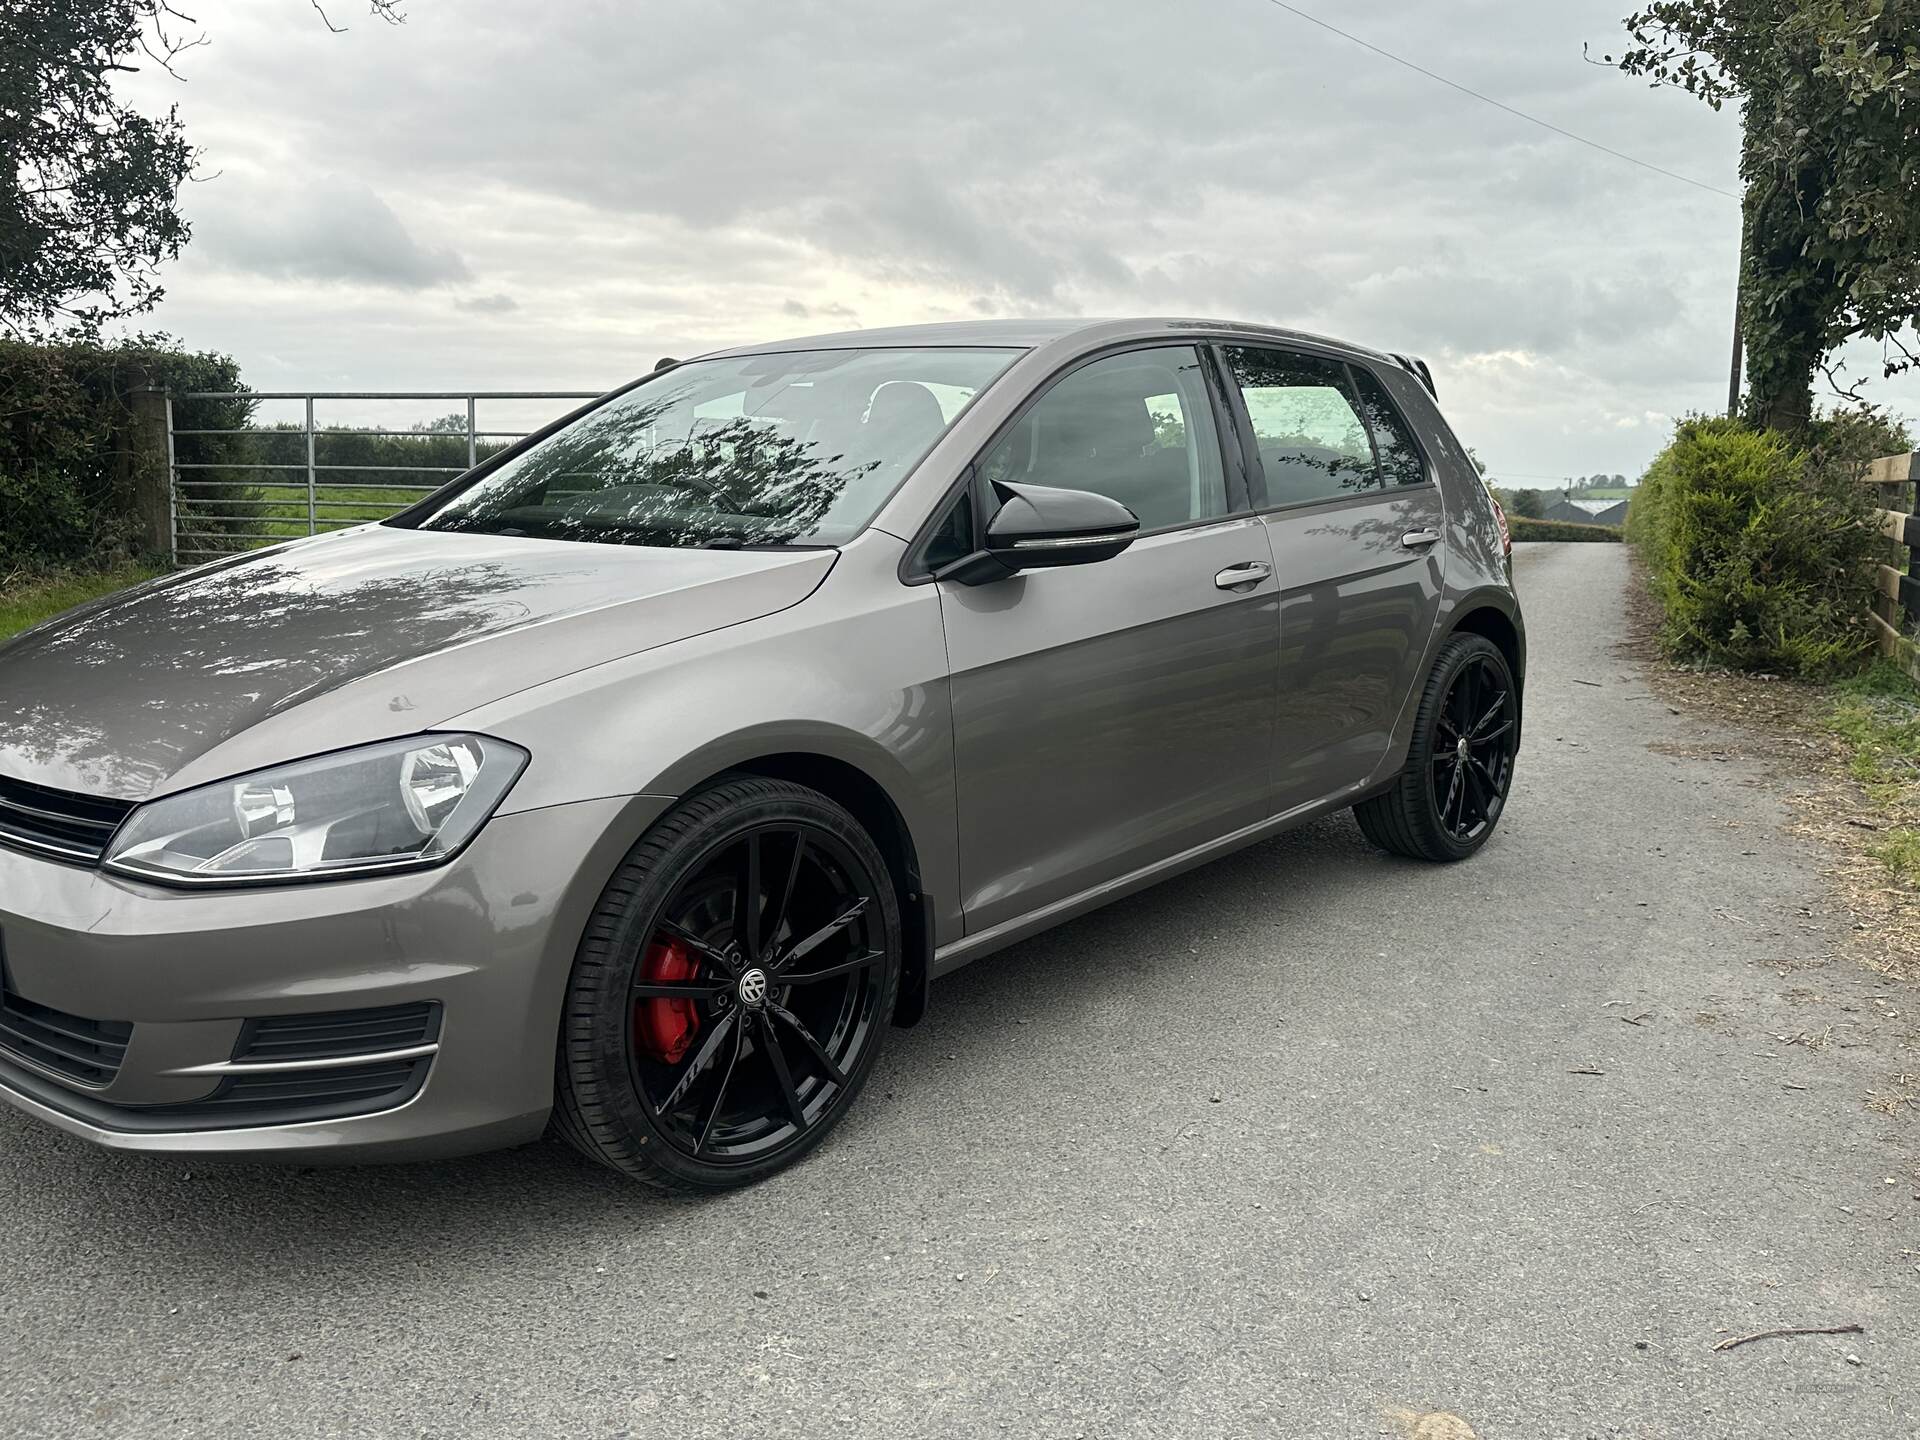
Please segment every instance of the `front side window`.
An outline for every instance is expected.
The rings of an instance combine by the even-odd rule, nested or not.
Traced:
[[[1257,443],[1269,504],[1282,505],[1338,498],[1377,488],[1379,472],[1368,428],[1360,416],[1345,364],[1319,357],[1250,347],[1227,347],[1228,365],[1244,399]]]
[[[1228,506],[1217,431],[1200,356],[1191,346],[1125,352],[1086,364],[1056,383],[982,459],[988,480],[1092,491],[1125,503],[1148,531],[1226,514]]]
[[[419,523],[420,528],[576,541],[684,548],[773,544],[836,545],[857,535],[914,465],[934,446],[964,407],[1018,356],[1014,350],[940,348],[788,352],[690,362],[643,383],[585,415],[457,494]]]

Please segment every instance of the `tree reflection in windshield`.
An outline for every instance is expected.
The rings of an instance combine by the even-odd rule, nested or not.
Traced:
[[[976,393],[1006,368],[1015,351],[945,348],[932,350],[834,350],[755,355],[688,363],[626,392],[477,481],[420,523],[423,527],[577,541],[681,547],[840,543],[857,533]]]

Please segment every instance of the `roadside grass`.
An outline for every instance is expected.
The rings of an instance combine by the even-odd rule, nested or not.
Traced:
[[[104,595],[110,594],[163,572],[165,567],[128,562],[98,571],[66,571],[16,576],[0,580],[0,641],[40,621]]]
[[[1847,768],[1886,828],[1865,848],[1897,878],[1907,885],[1920,886],[1920,689],[1897,665],[1882,659],[1858,675],[1834,684],[1825,723],[1845,747]]]
[[[124,562],[99,570],[28,571],[0,577],[0,640],[71,608],[163,573],[169,567],[136,562]],[[217,529],[232,539],[183,541],[183,563],[199,563],[222,550],[264,545],[308,535],[308,509],[305,491],[256,488],[244,491],[244,498],[223,503],[217,516],[209,513],[210,524],[187,518],[183,528]],[[425,489],[385,486],[330,485],[316,488],[314,515],[322,531],[381,520],[422,498]],[[196,543],[218,547],[196,551]]]
[[[1654,746],[1659,753],[1752,760],[1779,776],[1790,813],[1786,833],[1822,845],[1828,856],[1826,875],[1853,922],[1844,950],[1870,971],[1920,983],[1920,690],[1897,667],[1879,662],[1842,680],[1820,683],[1672,661],[1659,651],[1660,606],[1647,583],[1647,570],[1634,553],[1622,649],[1646,661],[1649,686],[1678,715],[1711,723],[1695,735]]]

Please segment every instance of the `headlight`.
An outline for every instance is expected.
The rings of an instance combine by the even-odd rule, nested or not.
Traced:
[[[450,858],[471,839],[506,794],[529,760],[525,750],[482,736],[429,734],[326,755],[162,798],[138,808],[116,833],[103,860],[108,869],[140,878],[198,885],[254,884],[340,877],[436,864]]]

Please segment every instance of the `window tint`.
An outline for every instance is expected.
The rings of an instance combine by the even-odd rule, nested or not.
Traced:
[[[1425,463],[1407,425],[1393,405],[1377,378],[1359,365],[1348,368],[1357,388],[1361,411],[1371,432],[1384,481],[1388,486],[1425,484],[1427,480]]]
[[[1225,514],[1228,508],[1217,433],[1200,358],[1191,346],[1130,352],[1099,360],[1075,370],[1053,387],[983,459],[987,479],[1091,491],[1116,499],[1131,509],[1147,530]]]
[[[1231,372],[1245,400],[1256,439],[1270,504],[1289,504],[1340,497],[1375,488],[1380,481],[1369,433],[1354,403],[1345,366],[1337,361],[1273,350],[1229,346],[1226,352]]]

